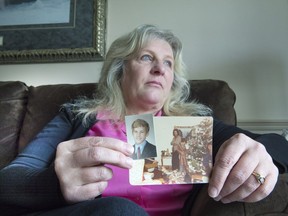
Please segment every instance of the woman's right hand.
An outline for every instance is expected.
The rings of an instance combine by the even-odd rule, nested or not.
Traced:
[[[102,137],[84,137],[60,143],[57,148],[55,163],[55,170],[59,180],[62,193],[65,199],[69,203],[74,203],[91,199],[93,199],[101,194],[107,186],[108,182],[113,176],[112,170],[104,165],[109,164],[125,168],[131,168],[133,160],[129,157],[133,152],[133,146],[120,140],[112,138]]]

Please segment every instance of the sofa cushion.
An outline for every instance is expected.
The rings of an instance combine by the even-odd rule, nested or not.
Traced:
[[[205,80],[190,80],[191,91],[190,95],[190,99],[196,99],[201,103],[205,104],[210,107],[213,111],[214,117],[228,124],[232,125],[236,125],[236,114],[234,106],[236,100],[236,96],[234,92],[225,81],[219,80],[212,80],[207,79]]]
[[[20,82],[14,82],[0,82],[0,132],[1,130],[0,137],[0,168],[1,168],[11,161],[14,158],[18,151],[18,141],[19,135],[22,125],[23,120],[25,115],[28,93],[28,88],[24,83]]]
[[[19,142],[19,151],[21,151],[44,126],[55,116],[56,116],[59,111],[60,106],[65,103],[74,99],[81,95],[84,95],[88,97],[92,97],[93,93],[95,93],[96,86],[95,83],[87,83],[83,84],[66,84],[44,85],[35,87],[30,85],[29,90],[29,94],[28,98],[27,111],[25,117],[23,126],[21,132]]]

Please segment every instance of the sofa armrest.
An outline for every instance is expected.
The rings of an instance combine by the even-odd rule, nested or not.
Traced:
[[[0,137],[0,169],[13,160],[15,156],[18,152],[18,141],[20,132],[26,111],[26,107],[28,96],[28,87],[23,83],[18,81],[14,82],[0,82],[0,132],[1,130]]]

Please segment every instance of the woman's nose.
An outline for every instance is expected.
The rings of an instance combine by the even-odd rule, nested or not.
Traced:
[[[152,72],[152,73],[162,75],[166,74],[165,73],[165,69],[166,71],[164,64],[158,61],[156,61],[153,63]]]

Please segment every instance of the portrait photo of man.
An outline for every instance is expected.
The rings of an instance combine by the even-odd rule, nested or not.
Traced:
[[[148,138],[150,128],[148,122],[142,119],[137,119],[132,123],[131,127],[132,131],[132,135],[134,139],[134,151],[132,155],[133,160],[134,159],[139,159],[152,158],[157,156],[156,146],[153,144],[147,141],[147,136]]]

